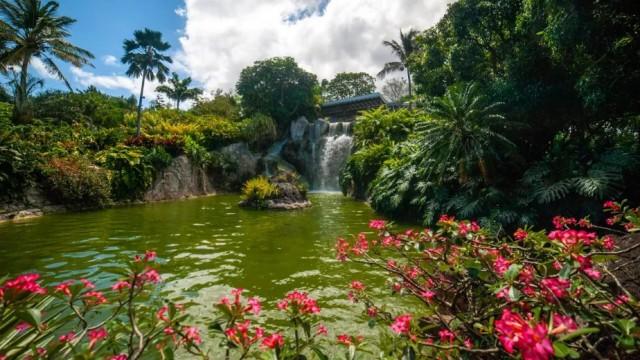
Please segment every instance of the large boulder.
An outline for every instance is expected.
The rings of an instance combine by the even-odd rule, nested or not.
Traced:
[[[169,166],[158,174],[151,188],[146,193],[144,197],[144,201],[157,201],[181,199],[196,196],[201,196],[215,194],[215,190],[210,178],[205,170],[194,164],[185,154],[175,158]]]
[[[290,132],[290,137],[292,141],[297,143],[302,141],[307,133],[310,124],[306,117],[302,116],[296,120],[291,123]]]
[[[307,188],[300,180],[297,174],[289,172],[281,172],[280,174],[273,176],[267,180],[271,185],[277,187],[277,196],[266,199],[251,198],[243,200],[239,205],[245,207],[251,207],[259,209],[284,210],[292,210],[306,208],[312,206],[311,202],[307,198]]]
[[[251,152],[247,143],[236,143],[227,146],[221,149],[221,152],[226,156],[234,161],[236,165],[236,169],[230,173],[226,175],[226,181],[233,189],[238,187],[247,180],[256,176],[260,172],[265,169],[261,161],[261,157]]]

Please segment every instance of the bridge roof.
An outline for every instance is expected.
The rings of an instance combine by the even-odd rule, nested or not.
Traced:
[[[353,97],[347,98],[327,102],[322,105],[323,108],[347,105],[357,103],[370,101],[374,101],[379,100],[382,104],[386,104],[385,100],[380,93],[374,93],[370,94]]]

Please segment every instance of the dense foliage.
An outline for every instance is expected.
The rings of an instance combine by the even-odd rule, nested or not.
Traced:
[[[359,146],[343,177],[357,179],[363,174],[374,207],[385,214],[433,224],[440,214],[449,213],[507,227],[543,222],[555,213],[568,212],[576,216],[591,214],[596,220],[598,204],[606,197],[621,196],[637,200],[640,195],[634,181],[639,175],[640,103],[628,97],[640,84],[640,72],[635,64],[640,62],[640,46],[636,35],[640,22],[637,4],[631,1],[493,1],[460,0],[450,5],[444,18],[435,26],[416,35],[410,46],[404,42],[392,44],[395,51],[410,49],[406,64],[416,85],[416,94],[411,105],[427,114],[429,121],[423,122],[404,143],[368,154],[392,154],[380,169],[380,161],[369,160],[370,167],[354,166],[354,162],[364,163],[364,150]],[[356,133],[356,143],[375,141],[375,137]],[[373,182],[368,175],[376,173]]]
[[[249,180],[243,185],[242,194],[243,201],[257,208],[263,208],[265,204],[263,203],[267,200],[273,199],[279,196],[280,193],[278,188],[274,183],[273,185],[267,177],[261,176]]]
[[[360,234],[352,241],[338,239],[336,246],[337,259],[380,269],[389,277],[388,285],[396,302],[379,298],[381,290],[355,279],[345,286],[346,297],[363,308],[361,326],[378,330],[378,336],[344,333],[339,329],[330,329],[322,323],[322,310],[331,304],[320,304],[306,292],[294,289],[275,304],[276,315],[266,319],[261,298],[246,296],[243,289],[235,289],[212,305],[217,316],[204,335],[201,327],[192,325],[187,310],[189,305],[162,299],[158,288],[162,278],[155,252],[149,251],[130,260],[118,278],[107,287],[100,287],[86,279],[69,279],[50,286],[44,286],[38,273],[0,279],[0,359],[29,357],[53,359],[80,358],[102,358],[113,360],[191,356],[195,358],[296,360],[309,358],[354,360],[367,358],[392,359],[502,359],[546,360],[556,358],[631,359],[640,351],[639,309],[637,298],[616,274],[621,268],[636,266],[637,260],[610,267],[617,256],[638,250],[639,244],[621,248],[631,236],[598,235],[588,219],[556,217],[552,232],[517,229],[512,238],[496,237],[476,223],[443,215],[434,229],[394,233],[384,220],[372,220],[369,226],[377,235]],[[610,201],[604,204],[610,214],[609,223],[632,233],[640,231],[640,210]]]
[[[285,57],[283,58],[273,58],[260,61],[256,61],[254,65],[244,68],[236,85],[236,90],[242,99],[243,108],[249,116],[259,112],[270,116],[276,121],[281,131],[286,130],[290,121],[300,116],[312,117],[316,114],[317,93],[319,88],[316,76],[300,68],[293,58]]]
[[[363,72],[358,73],[354,73],[342,72],[344,73],[339,73],[331,80],[323,80],[321,88],[323,97],[325,101],[339,100],[340,99],[359,96],[374,93],[376,89],[375,82],[375,78],[368,74]]]

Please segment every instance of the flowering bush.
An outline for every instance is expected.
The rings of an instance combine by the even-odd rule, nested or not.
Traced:
[[[258,297],[247,297],[242,289],[234,289],[214,305],[218,316],[209,327],[211,337],[220,338],[224,360],[250,358],[288,360],[315,358],[328,360],[327,344],[343,349],[345,360],[372,358],[389,359],[475,359],[520,358],[526,360],[565,358],[625,359],[637,357],[640,346],[639,307],[637,300],[609,267],[615,257],[640,248],[640,242],[624,248],[617,247],[640,229],[640,210],[627,207],[624,203],[607,202],[605,206],[610,215],[609,224],[625,229],[625,235],[617,237],[598,233],[603,229],[584,219],[556,217],[552,232],[518,229],[512,238],[495,238],[475,223],[442,216],[435,229],[409,230],[396,234],[384,220],[372,220],[369,225],[378,234],[372,239],[361,233],[352,242],[340,238],[336,245],[337,259],[374,266],[388,272],[392,294],[410,298],[400,306],[380,302],[367,284],[354,279],[348,286],[348,298],[361,305],[369,326],[380,330],[380,336],[374,350],[361,334],[338,333],[334,339],[328,337],[329,330],[320,322],[321,305],[307,293],[297,290],[289,292],[275,306],[281,315],[273,322],[263,318],[263,305]],[[107,290],[101,290],[86,279],[65,281],[52,287],[43,287],[38,274],[26,274],[0,282],[0,360],[19,358],[37,359],[96,358],[115,360],[139,359],[143,356],[171,359],[176,349],[207,360],[213,355],[203,349],[203,337],[198,328],[188,324],[185,305],[157,301],[155,289],[161,278],[155,265],[156,253],[149,251],[127,263],[126,273]]]
[[[140,359],[144,353],[155,352],[164,358],[171,355],[178,348],[198,356],[207,356],[199,349],[200,339],[198,329],[187,324],[183,306],[169,302],[158,304],[153,298],[155,286],[161,279],[154,265],[156,254],[150,251],[142,256],[137,256],[129,262],[124,276],[107,290],[98,290],[91,281],[84,279],[64,281],[52,287],[43,287],[38,274],[25,274],[9,280],[0,280],[0,359],[66,359],[70,358],[87,359],[101,358],[113,360]]]
[[[372,323],[387,327],[393,338],[382,346],[383,353],[390,358],[507,358],[515,356],[523,359],[540,360],[554,358],[621,358],[636,353],[640,347],[640,328],[637,324],[639,304],[608,266],[614,257],[640,247],[640,243],[625,249],[616,249],[616,238],[610,235],[599,236],[600,228],[583,219],[556,217],[553,222],[556,229],[550,232],[519,229],[511,239],[492,237],[475,223],[442,216],[434,229],[419,231],[409,230],[399,234],[392,233],[386,221],[374,220],[369,224],[379,235],[371,240],[361,233],[352,243],[340,238],[336,245],[338,259],[362,263],[381,268],[391,275],[389,284],[393,293],[414,298],[418,306],[410,313],[397,313],[393,307],[377,302],[364,285],[357,281],[352,282],[349,298],[364,305],[364,313],[372,319]],[[640,231],[640,211],[615,202],[606,202],[605,207],[612,215],[607,223],[621,226],[629,232]]]

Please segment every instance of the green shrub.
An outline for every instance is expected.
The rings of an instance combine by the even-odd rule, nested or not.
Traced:
[[[144,153],[138,149],[120,145],[101,152],[97,154],[97,160],[107,168],[112,170],[111,187],[114,198],[118,200],[134,200],[141,199],[146,191],[152,184],[154,173],[154,168],[149,164],[144,161]]]
[[[45,183],[48,194],[53,201],[64,204],[68,206],[84,208],[88,207],[95,208],[100,208],[110,204],[110,185],[108,175],[106,171],[92,164],[84,158],[54,158],[45,165],[42,172],[45,178]]]
[[[242,191],[242,197],[245,202],[253,204],[261,208],[264,201],[275,198],[279,195],[279,191],[278,187],[271,183],[266,177],[261,176],[248,180],[244,185]]]
[[[408,135],[413,132],[417,123],[427,120],[427,116],[422,111],[404,109],[394,110],[383,107],[363,112],[362,112],[355,123],[354,128],[354,141],[356,149],[358,149],[383,142],[390,142],[394,143],[401,142],[407,139]]]
[[[370,183],[374,180],[384,162],[388,159],[391,151],[391,145],[388,143],[380,143],[356,151],[349,159],[340,175],[340,183],[342,191],[346,195],[350,195],[359,199],[363,199],[367,197]]]
[[[213,163],[213,159],[211,154],[202,146],[190,137],[186,136],[184,140],[184,151],[187,156],[197,165],[203,168],[207,168]]]
[[[261,114],[256,114],[250,118],[243,120],[241,125],[242,137],[249,143],[251,147],[259,150],[263,150],[274,142],[277,138],[277,126],[274,120],[269,116]]]
[[[143,161],[152,167],[156,170],[163,170],[171,164],[173,157],[166,151],[164,147],[160,146],[156,146],[145,151]]]

